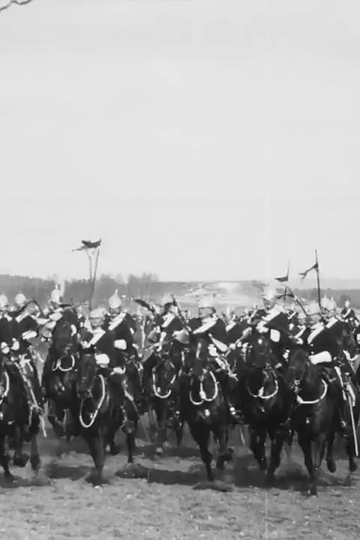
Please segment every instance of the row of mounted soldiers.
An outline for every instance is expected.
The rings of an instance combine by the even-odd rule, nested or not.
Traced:
[[[0,295],[0,347],[2,356],[17,367],[19,385],[23,385],[30,407],[34,414],[42,415],[48,394],[48,380],[55,354],[53,348],[52,333],[58,321],[65,317],[72,325],[73,333],[80,336],[82,349],[94,351],[98,368],[106,368],[118,390],[129,400],[134,399],[126,382],[126,359],[135,357],[140,379],[143,373],[151,373],[153,354],[160,355],[170,342],[180,349],[200,337],[207,342],[209,363],[214,366],[214,372],[223,385],[232,380],[233,374],[226,357],[230,351],[243,352],[247,337],[254,327],[259,333],[269,337],[279,371],[285,367],[289,348],[294,342],[308,351],[311,362],[320,365],[324,376],[330,384],[340,385],[339,373],[335,368],[334,360],[342,359],[341,368],[356,383],[352,364],[356,351],[347,351],[342,340],[344,324],[349,327],[358,344],[360,340],[359,321],[348,300],[339,315],[335,301],[324,297],[319,304],[314,302],[299,309],[294,305],[290,308],[280,303],[276,289],[268,288],[262,297],[263,307],[251,309],[238,317],[234,312],[228,317],[218,315],[213,296],[202,297],[198,304],[198,314],[194,317],[182,311],[173,295],[163,298],[160,309],[139,299],[138,303],[146,310],[141,324],[123,307],[123,302],[117,291],[109,300],[107,309],[98,307],[86,315],[82,306],[74,307],[64,303],[59,289],[55,288],[51,294],[46,308],[42,311],[35,301],[28,301],[21,292],[16,296],[12,308],[5,295]],[[39,335],[50,344],[43,371],[42,385],[40,383],[35,360],[36,354],[33,342]],[[241,421],[240,414],[227,392],[230,422],[236,423]],[[132,423],[128,418],[124,407],[124,431],[132,429]],[[174,415],[179,405],[174,405]],[[142,337],[139,341],[139,328]]]

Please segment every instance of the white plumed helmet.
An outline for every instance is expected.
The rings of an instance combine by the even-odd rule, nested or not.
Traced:
[[[108,301],[109,307],[109,308],[114,309],[116,309],[122,306],[122,301],[118,293],[118,289],[116,289],[114,294],[109,298],[109,303]]]
[[[207,297],[204,297],[199,300],[198,307],[199,309],[206,308],[211,308],[215,310],[215,305],[214,298],[210,296],[205,296]]]
[[[61,302],[61,293],[59,289],[57,288],[56,288],[51,292],[50,297],[51,302],[55,303],[56,304],[60,304]]]
[[[14,304],[18,307],[23,307],[27,301],[26,297],[23,293],[19,293],[15,296],[14,300]]]
[[[263,297],[263,299],[269,301],[275,300],[277,298],[277,294],[276,289],[270,287],[264,292]]]
[[[2,294],[0,296],[0,308],[4,308],[8,306],[8,297],[7,299],[6,295]]]

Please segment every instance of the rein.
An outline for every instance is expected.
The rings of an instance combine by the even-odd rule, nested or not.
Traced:
[[[10,381],[8,373],[5,370],[3,373],[5,381],[5,386],[3,387],[3,391],[0,396],[0,405],[2,404],[8,395],[10,387]]]
[[[152,377],[152,388],[155,396],[160,399],[165,399],[169,398],[172,392],[172,388],[171,387],[174,382],[175,382],[176,378],[176,372],[174,375],[171,380],[169,384],[170,388],[170,390],[165,394],[164,395],[160,393],[161,389],[156,387],[155,373],[153,370]],[[175,368],[172,363],[172,368],[173,366],[175,370]]]
[[[201,379],[200,381],[200,385],[199,396],[201,400],[202,401],[197,402],[194,400],[191,389],[190,388],[189,394],[189,398],[191,403],[196,406],[202,405],[205,402],[210,402],[214,401],[217,397],[219,392],[218,385],[218,383],[214,375],[210,370],[209,373],[214,383],[214,393],[212,397],[211,398],[207,398],[205,391],[204,393],[203,383]]]
[[[75,366],[76,361],[74,355],[69,355],[71,356],[64,356],[58,359],[57,360],[55,365],[51,367],[53,372],[58,371],[64,372],[68,372],[72,370]],[[71,366],[68,368],[63,368],[62,365],[62,359],[69,357],[70,357],[72,361]]]
[[[326,396],[328,388],[328,384],[322,379],[321,378],[322,385],[323,383],[324,390],[322,394],[318,399],[312,400],[306,400],[302,399],[300,395],[298,394],[299,390],[299,382],[296,386],[296,399],[298,404],[301,405],[311,405],[319,403],[322,399]]]
[[[79,420],[82,427],[86,429],[90,428],[94,423],[98,415],[99,411],[103,404],[106,396],[106,393],[105,380],[103,375],[99,374],[98,376],[99,376],[101,383],[102,391],[102,395],[96,407],[96,409],[93,413],[89,413],[90,418],[90,422],[86,423],[83,419],[83,408],[85,401],[89,399],[89,398],[82,400],[79,413]]]
[[[264,400],[268,400],[272,398],[278,393],[278,389],[279,389],[277,380],[275,378],[275,388],[274,392],[268,395],[263,394],[265,390],[264,386],[261,387],[257,394],[254,394],[249,388],[248,383],[246,386],[248,393],[254,398],[258,398]]]

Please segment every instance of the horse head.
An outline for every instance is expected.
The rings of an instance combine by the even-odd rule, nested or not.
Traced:
[[[79,340],[78,333],[76,326],[72,322],[65,318],[61,318],[56,324],[53,331],[53,349],[55,354],[58,358],[62,358],[68,356],[77,352]]]
[[[287,388],[292,391],[297,391],[300,385],[304,379],[306,375],[309,365],[309,356],[307,352],[303,349],[299,347],[295,347],[290,351],[288,359],[288,366],[284,378],[284,382]]]
[[[179,374],[179,370],[173,361],[170,347],[166,347],[160,354],[155,355],[156,362],[152,370],[152,389],[155,396],[161,399],[165,399],[169,398],[172,392],[174,384]]]
[[[97,372],[97,367],[94,350],[89,349],[81,352],[79,366],[77,388],[77,393],[81,401],[92,397],[92,390]]]

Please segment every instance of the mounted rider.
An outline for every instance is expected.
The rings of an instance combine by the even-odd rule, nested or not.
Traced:
[[[106,313],[105,308],[98,308],[91,311],[89,319],[90,329],[83,329],[81,333],[81,346],[84,351],[90,350],[94,351],[96,363],[99,369],[106,377],[115,390],[116,394],[121,398],[121,408],[124,418],[124,422],[122,428],[124,432],[132,431],[134,427],[133,423],[129,420],[125,405],[125,397],[132,401],[133,397],[129,395],[125,385],[124,377],[125,371],[125,361],[121,353],[119,354],[120,349],[116,349],[116,340],[111,330],[104,328]]]
[[[50,375],[53,362],[57,359],[53,340],[52,338],[54,329],[59,321],[64,318],[71,326],[71,331],[73,336],[80,332],[81,326],[76,311],[69,306],[63,303],[63,292],[59,286],[56,286],[51,293],[46,307],[43,311],[43,315],[47,318],[41,320],[42,326],[40,333],[42,341],[49,341],[50,343],[47,356],[45,360],[43,368],[42,383],[44,398],[47,399],[48,395],[47,385]]]
[[[23,305],[23,298],[18,298],[23,306],[20,312],[16,316],[8,314],[10,310],[8,301],[6,295],[0,295],[0,342],[1,352],[8,361],[8,365],[16,370],[12,369],[21,383],[27,399],[30,411],[38,415],[43,415],[43,406],[39,380],[36,366],[29,349],[31,345],[31,339],[37,337],[38,333],[37,323],[26,310],[26,303]]]
[[[207,341],[210,364],[214,369],[217,378],[223,389],[224,397],[227,402],[231,419],[233,423],[238,423],[240,419],[230,396],[230,388],[237,377],[232,372],[228,363],[224,355],[230,350],[226,328],[226,325],[222,318],[217,317],[214,299],[209,296],[199,299],[198,308],[198,317],[190,320],[188,324],[190,331],[190,342],[196,343],[196,338],[201,338]]]
[[[311,363],[319,366],[322,375],[324,379],[329,384],[338,392],[342,392],[344,384],[344,375],[348,370],[342,357],[342,347],[334,331],[335,323],[329,325],[324,323],[321,308],[318,304],[314,302],[307,307],[308,320],[306,327],[299,332],[295,337],[295,341],[305,349],[309,354],[309,359]],[[327,304],[327,309],[333,308],[333,304],[322,302],[322,309]],[[331,316],[331,310],[329,317]]]
[[[284,360],[284,355],[287,348],[288,339],[287,337],[290,331],[289,317],[283,307],[277,303],[277,298],[278,298],[276,289],[269,287],[265,292],[262,298],[263,300],[263,308],[258,309],[251,317],[251,325],[255,327],[256,331],[262,334],[268,335],[271,343],[272,350],[280,364],[283,364]]]
[[[359,320],[355,313],[354,309],[351,307],[351,303],[350,299],[345,300],[345,301],[343,309],[341,311],[340,315],[342,320],[348,323],[353,323],[355,327],[356,326],[358,325],[360,321]]]

